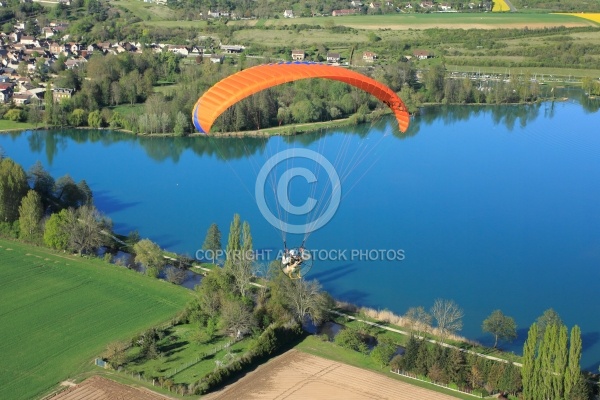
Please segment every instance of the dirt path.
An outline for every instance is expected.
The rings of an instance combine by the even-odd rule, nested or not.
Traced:
[[[455,398],[381,375],[374,372],[318,357],[295,350],[291,350],[264,364],[235,383],[204,398],[213,400],[262,399],[286,399],[290,400],[323,399],[329,400],[342,399],[346,400],[354,399],[437,400],[449,400]]]

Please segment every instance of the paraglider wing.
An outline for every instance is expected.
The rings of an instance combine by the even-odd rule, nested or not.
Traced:
[[[385,85],[373,79],[356,72],[340,67],[317,63],[305,62],[289,62],[285,63],[260,65],[236,73],[218,82],[203,94],[196,103],[192,113],[193,124],[200,133],[208,133],[217,117],[230,107],[239,101],[259,91],[281,84],[307,78],[321,78],[335,80],[347,83],[372,94],[391,108],[397,118],[400,130],[404,133],[409,127],[409,115],[405,105],[395,92]]]

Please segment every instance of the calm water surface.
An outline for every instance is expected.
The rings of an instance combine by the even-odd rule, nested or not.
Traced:
[[[8,155],[27,168],[39,159],[55,177],[68,173],[76,180],[85,179],[94,191],[96,206],[113,219],[117,232],[126,233],[134,229],[171,250],[192,255],[202,244],[208,226],[214,221],[220,226],[225,242],[232,215],[237,212],[251,224],[255,248],[276,252],[282,247],[282,235],[261,216],[254,198],[255,178],[264,161],[282,149],[304,147],[317,151],[333,163],[342,177],[342,201],[331,222],[308,237],[307,248],[345,250],[347,259],[317,262],[310,274],[337,298],[403,314],[410,306],[431,306],[437,297],[453,299],[465,310],[463,335],[491,344],[492,340],[481,332],[481,322],[496,308],[515,318],[520,329],[517,342],[503,347],[520,353],[528,326],[546,309],[553,306],[569,326],[580,324],[584,336],[583,368],[597,370],[600,353],[600,204],[600,115],[597,103],[570,101],[536,105],[489,108],[463,107],[429,108],[411,127],[407,135],[399,135],[392,120],[384,118],[369,125],[293,138],[214,140],[203,138],[140,138],[112,132],[74,130],[0,135],[0,144]],[[403,249],[404,261],[364,261],[350,258],[352,249]],[[309,193],[328,190],[301,180],[293,181],[293,204],[302,204]],[[302,237],[287,236],[288,245],[298,245]]]

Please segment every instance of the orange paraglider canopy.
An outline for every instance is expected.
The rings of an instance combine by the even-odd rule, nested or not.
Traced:
[[[405,105],[395,92],[385,85],[373,79],[356,72],[340,67],[317,63],[307,62],[287,62],[283,63],[259,65],[236,73],[218,82],[203,94],[196,103],[192,113],[193,124],[200,133],[208,133],[217,117],[230,107],[239,101],[255,93],[273,86],[302,79],[313,78],[321,78],[335,80],[347,83],[371,94],[389,106],[397,118],[400,130],[404,133],[409,127],[409,114]]]

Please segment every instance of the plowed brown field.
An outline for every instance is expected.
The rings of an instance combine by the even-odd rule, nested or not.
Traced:
[[[322,399],[329,400],[342,399],[346,400],[353,399],[436,400],[450,400],[455,398],[450,396],[415,386],[366,370],[304,353],[295,350],[291,350],[261,366],[235,383],[221,390],[206,397],[212,400],[265,399],[288,399],[293,400]]]
[[[53,397],[52,400],[164,400],[170,398],[145,389],[141,389],[127,386],[99,376],[94,376],[77,385],[66,390]]]

